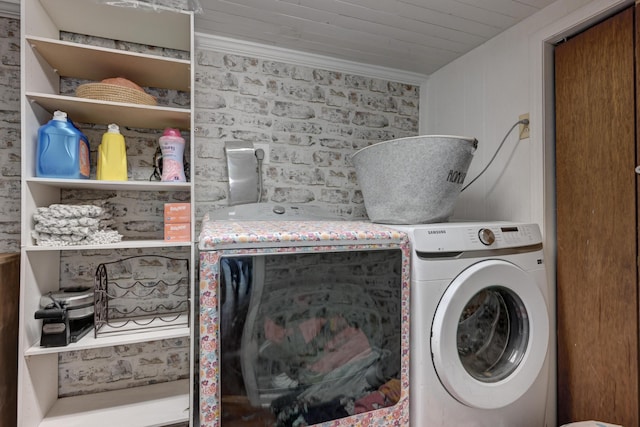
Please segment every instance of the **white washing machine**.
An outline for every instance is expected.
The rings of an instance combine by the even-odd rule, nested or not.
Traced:
[[[469,222],[400,226],[392,226],[408,233],[411,243],[411,301],[410,410],[412,427],[501,427],[542,427],[556,422],[545,417],[549,381],[550,307],[540,229],[534,224],[496,223],[473,223]]]

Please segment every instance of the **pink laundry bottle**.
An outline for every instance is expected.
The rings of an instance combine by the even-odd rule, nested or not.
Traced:
[[[161,181],[165,182],[169,181],[174,182],[186,182],[186,178],[184,170],[183,158],[185,146],[185,140],[182,138],[179,130],[172,128],[166,128],[163,134],[159,139],[159,144],[162,154],[162,170]]]

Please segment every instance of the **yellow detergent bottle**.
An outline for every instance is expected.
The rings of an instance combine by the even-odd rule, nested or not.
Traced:
[[[127,181],[127,166],[126,147],[124,137],[120,132],[118,124],[108,124],[108,130],[103,135],[100,146],[98,148],[98,157],[96,179],[101,180]]]

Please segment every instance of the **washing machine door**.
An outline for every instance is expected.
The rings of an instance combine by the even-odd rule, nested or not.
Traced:
[[[431,339],[433,360],[436,372],[442,384],[453,397],[465,405],[476,408],[493,409],[504,407],[520,398],[531,386],[538,377],[546,357],[549,337],[549,323],[548,312],[543,294],[532,275],[513,264],[502,260],[488,260],[472,265],[455,278],[446,290],[435,312]]]

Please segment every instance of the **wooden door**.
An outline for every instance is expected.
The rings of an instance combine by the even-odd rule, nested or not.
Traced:
[[[633,169],[636,165],[634,59],[634,9],[630,8],[557,46],[555,50],[557,237],[558,424],[593,419],[633,427],[639,425],[638,390],[638,296],[637,271],[636,176]]]
[[[0,372],[3,372],[0,376],[0,426],[17,426],[17,394],[18,380],[17,376],[18,360],[18,333],[19,313],[20,253],[2,253],[0,257],[0,292],[3,297],[3,303],[0,309]]]

